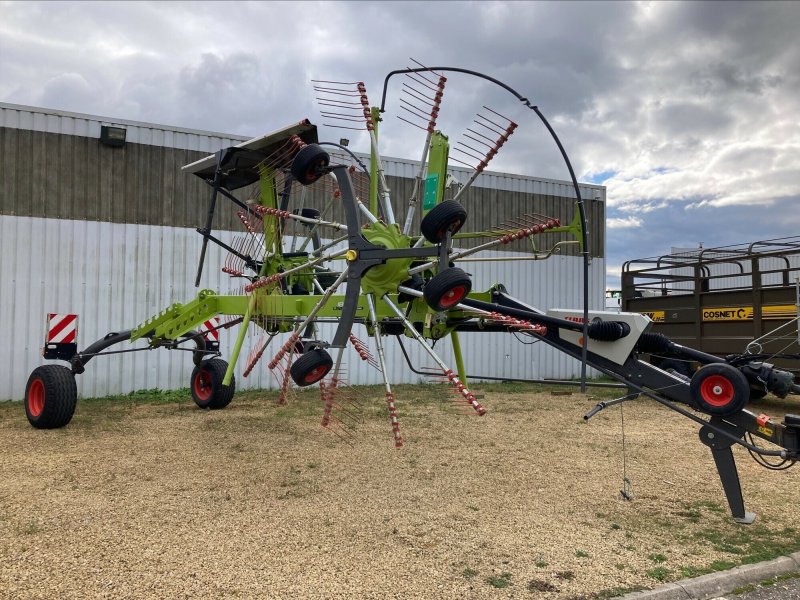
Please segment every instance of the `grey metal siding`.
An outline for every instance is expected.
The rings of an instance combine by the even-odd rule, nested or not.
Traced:
[[[202,152],[128,142],[122,149],[104,146],[95,138],[4,127],[0,129],[0,171],[3,175],[0,187],[0,214],[65,219],[95,220],[122,223],[196,227],[203,223],[209,200],[210,188],[198,178],[181,172],[180,167],[203,156]],[[523,178],[491,176],[486,181],[504,182],[503,188],[515,187],[510,183],[520,183],[515,190],[474,186],[461,198],[469,213],[467,230],[477,231],[495,228],[524,215],[536,213],[557,218],[566,226],[576,211],[571,185],[552,182],[525,182]],[[585,199],[589,224],[589,245],[591,256],[604,256],[604,202],[590,196]],[[389,176],[397,219],[403,222],[413,188],[413,179]],[[215,216],[215,229],[239,231],[241,225],[226,200]],[[317,191],[310,194],[305,205],[320,208],[330,200]],[[569,239],[569,235],[547,235],[547,245]],[[341,222],[345,217],[337,202],[331,216]],[[513,242],[509,250],[524,251],[526,242]],[[253,190],[245,188],[236,194],[245,199]],[[577,254],[573,247],[564,252]],[[465,242],[467,247],[478,242]]]

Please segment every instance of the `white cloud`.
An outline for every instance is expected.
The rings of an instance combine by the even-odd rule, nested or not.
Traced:
[[[800,97],[800,4],[778,2],[588,3],[335,2],[203,3],[124,2],[4,2],[0,33],[0,100],[253,136],[305,117],[320,121],[309,80],[365,81],[372,102],[377,104],[386,72],[411,65],[410,56],[434,66],[456,66],[478,70],[507,83],[539,107],[555,126],[578,174],[608,173],[608,255],[616,261],[668,251],[670,242],[685,235],[687,244],[721,245],[769,237],[778,229],[795,225],[785,209],[777,221],[773,208],[800,198],[800,123],[796,98]],[[500,88],[450,72],[439,122],[454,143],[485,103],[521,125],[489,168],[562,179],[568,176],[556,146],[533,114]],[[397,121],[400,78],[392,79],[381,139],[386,155],[419,158],[424,134]],[[322,128],[326,138],[350,137],[354,150],[365,150],[365,135]],[[719,213],[724,207],[728,226],[718,227]],[[642,227],[649,236],[634,235]]]
[[[642,226],[643,222],[641,218],[632,215],[624,218],[606,218],[606,225],[608,229],[616,229],[637,228]]]

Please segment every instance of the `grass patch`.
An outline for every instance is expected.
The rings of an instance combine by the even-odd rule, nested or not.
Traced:
[[[498,575],[493,575],[487,578],[486,582],[493,587],[499,589],[506,588],[512,586],[511,581],[512,573],[505,572]]]
[[[672,571],[665,567],[656,567],[656,568],[646,571],[647,576],[660,582],[664,581],[671,575]]]
[[[740,556],[739,564],[750,564],[773,559],[793,552],[800,548],[800,538],[794,528],[785,528],[779,531],[774,531],[762,526],[753,526],[746,528],[736,527],[732,525],[723,529],[703,529],[697,532],[693,536],[696,540],[700,540],[712,546],[715,550]]]
[[[30,519],[26,524],[23,530],[26,535],[34,535],[40,531],[40,527],[36,519]]]
[[[462,576],[466,579],[470,580],[477,576],[480,572],[476,570],[469,567],[465,567],[462,572]]]
[[[662,563],[667,561],[667,557],[665,555],[661,554],[651,554],[648,558],[652,561],[656,563]]]
[[[575,556],[579,558],[587,558],[591,555],[585,551],[579,549],[575,551]]]

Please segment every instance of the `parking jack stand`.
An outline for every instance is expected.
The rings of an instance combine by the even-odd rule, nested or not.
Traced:
[[[711,449],[714,460],[733,519],[737,522],[743,524],[752,524],[756,517],[756,513],[746,512],[737,469],[731,447],[735,443],[733,439],[720,435],[708,426],[703,426],[699,432],[701,441]],[[717,418],[712,418],[710,423],[718,428],[725,429],[734,434],[738,434],[737,429]]]

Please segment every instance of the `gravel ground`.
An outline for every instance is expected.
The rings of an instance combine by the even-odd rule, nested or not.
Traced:
[[[730,523],[709,451],[697,441],[697,426],[649,401],[637,400],[624,405],[627,470],[636,498],[630,503],[620,498],[623,463],[619,407],[610,408],[585,424],[581,416],[596,402],[580,394],[558,395],[496,385],[486,390],[487,416],[469,417],[442,400],[440,387],[406,386],[396,392],[406,447],[395,451],[379,388],[351,388],[364,409],[363,422],[347,443],[319,427],[319,395],[304,391],[285,408],[259,393],[240,394],[225,411],[201,411],[188,401],[166,404],[125,401],[80,403],[73,422],[62,430],[38,431],[28,426],[20,403],[0,404],[0,597],[5,598],[588,598],[607,597],[612,591],[647,588],[728,562],[737,563],[753,552],[800,548],[796,527],[799,468],[780,473],[764,470],[736,450],[748,509],[759,513],[757,524],[747,527]],[[759,409],[784,413],[789,406],[777,402]]]

